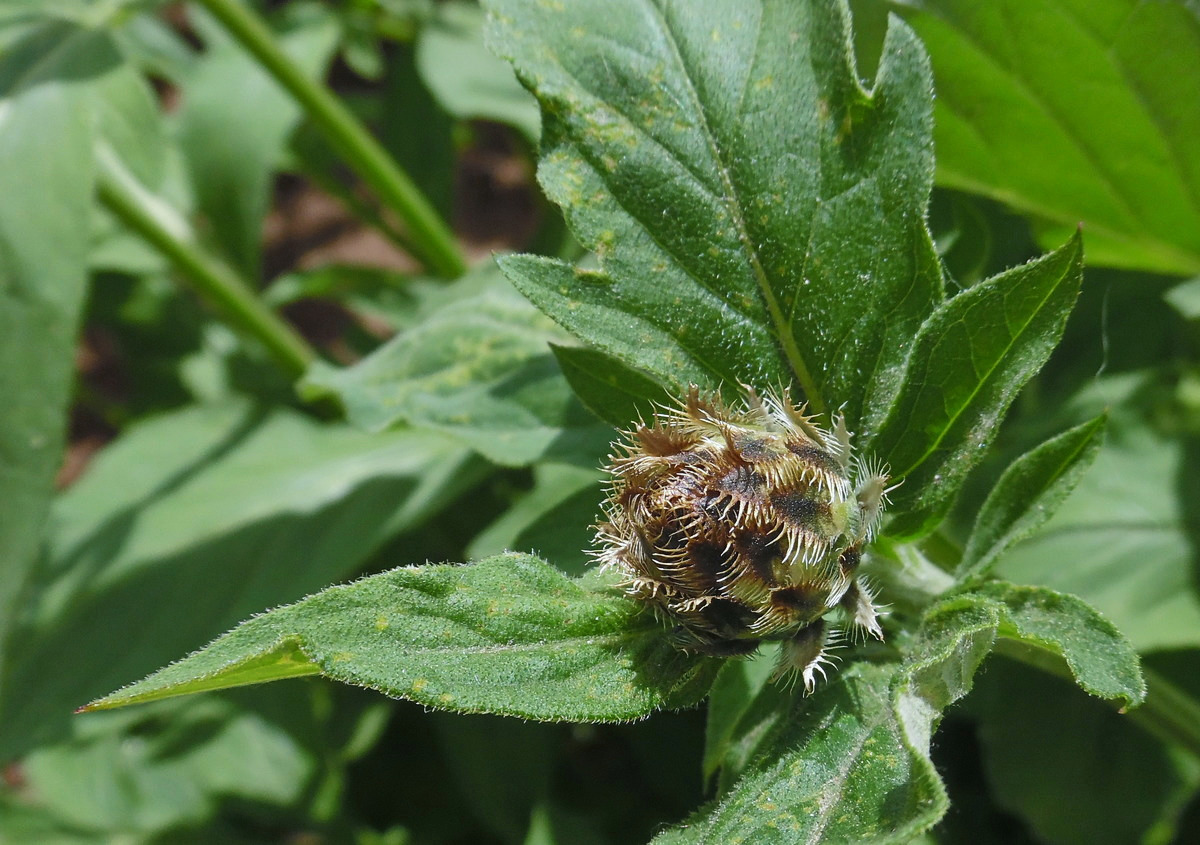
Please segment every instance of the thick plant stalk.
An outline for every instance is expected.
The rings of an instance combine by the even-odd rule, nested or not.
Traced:
[[[97,151],[98,173],[98,197],[103,204],[128,227],[169,258],[201,297],[213,304],[237,328],[260,341],[291,377],[301,376],[318,354],[297,332],[262,301],[251,287],[226,265],[206,254],[191,242],[189,226],[172,210],[147,192],[128,173],[112,151],[102,147]]]
[[[403,221],[410,233],[411,248],[433,273],[448,278],[458,277],[466,270],[466,264],[451,231],[413,181],[335,95],[320,83],[310,80],[281,49],[265,22],[241,0],[196,0],[227,28],[230,33],[300,104],[308,117],[343,156],[351,167]]]

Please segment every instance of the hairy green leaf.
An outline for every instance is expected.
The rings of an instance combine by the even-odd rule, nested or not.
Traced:
[[[1195,585],[1194,550],[1187,528],[1195,511],[1193,446],[1184,441],[1157,436],[1143,426],[1114,416],[1110,431],[1094,465],[1049,523],[1036,535],[1010,549],[997,564],[996,573],[1009,581],[1044,585],[1058,591],[1078,595],[1113,621],[1140,651],[1200,646],[1200,602]]]
[[[36,27],[0,55],[0,198],[0,284],[0,389],[4,410],[0,414],[0,699],[9,701],[7,639],[18,614],[17,601],[35,558],[61,458],[67,405],[71,394],[76,326],[84,298],[93,177],[94,125],[88,99],[90,86],[119,66],[119,59],[107,35],[53,21]]]
[[[1077,297],[1082,277],[1082,250],[1078,236],[1057,251],[979,283],[944,303],[921,326],[899,396],[889,415],[865,448],[890,466],[891,474],[904,482],[892,496],[898,516],[886,529],[897,536],[927,532],[944,516],[971,468],[977,465],[994,436],[997,425],[1022,386],[1042,367],[1061,336],[1066,319]]]
[[[652,616],[620,593],[593,591],[528,554],[504,554],[472,564],[400,568],[330,589],[253,618],[200,651],[88,706],[103,709],[210,689],[316,673],[438,708],[463,712],[487,712],[553,721],[619,721],[637,718],[659,708],[692,705],[706,694],[717,661],[687,656],[672,646],[663,628]]]
[[[1146,690],[1137,653],[1128,640],[1106,619],[1084,601],[1072,595],[1055,592],[1044,587],[1015,585],[1004,582],[989,582],[964,595],[968,600],[982,599],[998,602],[1002,608],[1001,635],[1063,658],[1078,685],[1092,695],[1117,702],[1123,707],[1135,707],[1144,701]]]
[[[479,293],[451,301],[353,366],[340,369],[319,362],[312,367],[301,388],[308,397],[334,395],[346,409],[350,421],[370,431],[380,431],[400,421],[452,434],[496,463],[521,466],[547,454],[569,455],[591,442],[605,441],[609,434],[574,398],[548,349],[547,340],[555,335],[554,326],[492,272],[479,274],[492,279]]]
[[[663,845],[699,842],[748,841],[905,843],[934,824],[949,806],[944,787],[929,757],[929,740],[943,710],[969,690],[975,670],[991,648],[999,621],[995,607],[962,604],[933,609],[903,662],[887,664],[856,663],[836,675],[812,697],[796,697],[792,706],[764,730],[755,757],[731,791],[712,809],[654,841]]]
[[[0,703],[0,719],[10,728],[0,734],[0,760],[63,730],[71,709],[131,678],[148,672],[218,634],[262,607],[295,599],[353,571],[387,539],[422,522],[480,476],[481,467],[466,450],[432,432],[400,431],[370,436],[344,426],[319,425],[291,411],[264,412],[242,403],[185,410],[155,418],[133,427],[93,461],[86,476],[54,503],[49,545],[27,591],[14,637],[10,677],[21,693]]]
[[[846,10],[842,3],[784,0],[743,3],[622,0],[600,4],[555,4],[524,0],[488,0],[490,42],[540,100],[544,122],[539,179],[549,197],[563,208],[574,234],[599,258],[601,270],[584,272],[550,259],[519,255],[501,259],[505,274],[541,308],[578,336],[676,391],[688,383],[799,387],[815,411],[843,408],[853,427],[867,408],[886,408],[920,321],[942,298],[942,280],[924,218],[932,171],[929,74],[922,47],[898,21],[890,28],[875,86],[864,91],[853,67]]]
[[[1049,519],[1074,488],[1095,459],[1101,445],[1106,417],[1102,416],[1050,439],[1016,460],[1007,468],[990,493],[977,518],[956,573],[960,581],[986,576],[999,556],[1015,543],[1031,535]]]
[[[1200,16],[1194,3],[1127,0],[1002,0],[980,4],[971,0],[903,0],[904,13],[931,52],[938,95],[935,110],[939,184],[987,194],[1048,223],[1044,242],[1055,243],[1082,221],[1091,263],[1183,274],[1200,273],[1200,96]]]

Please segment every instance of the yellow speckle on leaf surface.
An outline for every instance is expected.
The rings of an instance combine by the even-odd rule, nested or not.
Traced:
[[[375,628],[381,631],[386,629],[389,627],[390,623],[386,616],[380,614],[375,621]]]
[[[351,661],[355,656],[353,652],[339,652],[332,655],[330,660],[335,663]]]
[[[412,681],[411,688],[412,692],[419,693],[423,691],[428,684],[428,680],[421,678]]]
[[[768,90],[774,87],[774,79],[772,75],[767,75],[756,81],[754,86],[756,90]]]
[[[454,700],[454,695],[447,693],[443,693],[438,696],[439,703],[446,705],[451,704]]]

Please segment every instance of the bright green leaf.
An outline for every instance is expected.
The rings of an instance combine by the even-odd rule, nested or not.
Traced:
[[[1044,585],[1058,591],[1077,595],[1108,617],[1139,651],[1200,646],[1200,599],[1195,588],[1194,549],[1186,526],[1193,496],[1185,485],[1194,473],[1184,442],[1157,436],[1141,424],[1131,424],[1114,415],[1108,436],[1094,465],[1049,523],[1035,536],[1013,547],[997,564],[997,574],[1012,582]]]
[[[1082,221],[1091,263],[1183,274],[1200,272],[1200,96],[1200,15],[1195,4],[1130,0],[1010,0],[981,3],[970,0],[904,0],[905,15],[924,40],[932,56],[937,92],[935,115],[939,183],[991,196],[1050,224],[1044,242],[1056,243]]]
[[[621,593],[592,591],[532,556],[508,553],[471,564],[400,568],[320,592],[301,601],[257,616],[198,652],[92,704],[89,709],[103,709],[271,678],[271,664],[277,665],[277,677],[294,677],[299,654],[324,676],[445,710],[494,713],[542,720],[619,721],[641,717],[658,708],[687,706],[703,698],[717,665],[715,660],[690,657],[673,647],[660,623]],[[251,681],[237,674],[250,663],[265,668]]]
[[[677,391],[688,383],[799,387],[818,412],[844,406],[853,427],[867,408],[886,408],[921,320],[942,298],[942,279],[924,220],[932,171],[929,77],[923,49],[905,26],[895,22],[889,31],[877,81],[869,93],[860,86],[851,58],[844,5],[826,2],[682,3],[624,0],[595,4],[550,4],[527,0],[489,0],[489,43],[512,62],[543,108],[543,133],[539,179],[548,196],[563,208],[574,234],[599,257],[601,272],[583,272],[549,259],[513,255],[500,261],[505,273],[537,305],[578,336]]]
[[[62,23],[39,25],[0,55],[0,296],[0,389],[4,410],[0,414],[0,690],[8,701],[8,638],[17,614],[16,603],[37,552],[62,453],[66,408],[71,396],[76,328],[85,293],[86,266],[93,186],[92,150],[94,129],[88,97],[91,86],[119,66],[119,58],[106,35]]]
[[[1101,445],[1106,417],[1102,416],[1050,439],[1014,461],[996,483],[979,513],[956,574],[960,581],[985,576],[1000,555],[1018,541],[1031,535],[1047,521],[1074,488],[1095,459]]]
[[[333,396],[344,406],[351,422],[370,431],[380,431],[400,421],[452,434],[496,463],[521,466],[547,454],[570,455],[593,441],[605,441],[611,432],[596,421],[573,397],[548,349],[547,340],[555,335],[553,325],[499,279],[500,285],[490,284],[479,294],[453,300],[352,367],[337,369],[325,363],[314,364],[301,387],[306,397]]]
[[[1163,295],[1167,302],[1186,319],[1195,320],[1200,317],[1200,277],[1180,283],[1169,290]]]
[[[1022,386],[1042,367],[1061,336],[1065,322],[1077,296],[1082,278],[1082,249],[1077,237],[1057,251],[979,283],[947,301],[922,324],[900,393],[889,415],[866,448],[889,465],[892,475],[904,483],[891,497],[899,517],[886,530],[897,535],[918,534],[930,529],[945,515],[968,472],[977,465],[994,436],[998,423]]]
[[[663,844],[745,841],[905,843],[934,824],[949,806],[944,787],[929,757],[929,740],[943,710],[969,690],[975,670],[991,648],[999,620],[994,607],[957,605],[936,609],[928,615],[906,661],[890,664],[859,662],[839,672],[812,697],[795,696],[793,706],[770,725],[758,743],[758,754],[731,791],[711,810],[654,841]]]
[[[36,805],[76,830],[90,832],[100,841],[120,836],[166,835],[172,828],[204,821],[215,813],[221,801],[231,798],[284,807],[300,803],[321,767],[317,752],[303,743],[314,733],[312,703],[305,690],[278,688],[256,700],[269,702],[268,706],[253,706],[248,697],[216,696],[159,704],[132,712],[95,714],[75,719],[75,734],[62,742],[37,749],[21,760],[22,773]],[[273,711],[287,707],[287,717]]]
[[[432,16],[421,29],[416,44],[416,65],[422,80],[438,102],[448,113],[460,119],[483,119],[507,124],[517,129],[532,143],[536,143],[540,135],[540,118],[536,102],[518,83],[510,67],[487,51],[483,41],[484,12],[476,4],[453,0],[437,4]]]
[[[355,570],[388,538],[417,526],[480,477],[481,467],[464,449],[434,433],[402,431],[370,436],[344,426],[320,425],[291,411],[266,412],[239,404],[186,410],[148,420],[132,428],[93,461],[87,474],[54,503],[49,545],[24,598],[9,676],[21,693],[0,703],[0,719],[10,728],[0,734],[0,760],[62,732],[73,708],[188,651],[266,606],[295,599]]]

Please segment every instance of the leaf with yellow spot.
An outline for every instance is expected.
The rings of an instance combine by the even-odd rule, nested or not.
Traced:
[[[475,563],[400,568],[328,589],[293,604],[256,616],[192,655],[83,708],[99,710],[205,691],[315,674],[442,709],[495,713],[552,721],[624,721],[644,716],[657,709],[695,704],[706,694],[716,669],[716,660],[685,655],[672,646],[662,625],[620,592],[569,578],[534,556],[504,553]],[[505,593],[505,612],[489,613],[498,604],[494,596]]]

